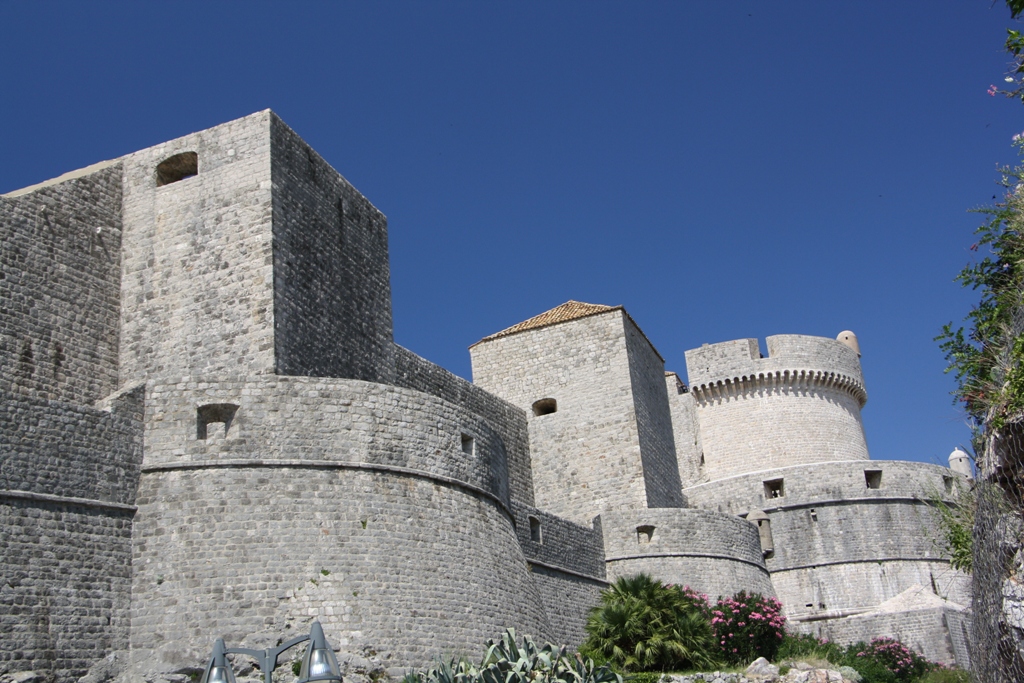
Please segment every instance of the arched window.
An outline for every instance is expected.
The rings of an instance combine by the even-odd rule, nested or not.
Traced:
[[[534,416],[541,416],[551,414],[557,412],[557,401],[553,398],[544,398],[533,403],[532,408]]]
[[[156,166],[156,183],[158,187],[170,184],[198,174],[198,154],[194,152],[182,152],[166,159]]]

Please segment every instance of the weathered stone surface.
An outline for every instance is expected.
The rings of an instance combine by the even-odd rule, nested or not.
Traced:
[[[936,659],[966,658],[963,612],[951,607],[885,602],[916,584],[966,605],[966,583],[927,547],[927,491],[947,492],[956,474],[923,464],[869,462],[859,414],[866,397],[857,354],[834,340],[794,335],[769,337],[767,359],[752,339],[704,347],[686,354],[692,388],[666,369],[659,353],[623,308],[572,302],[472,346],[475,385],[393,344],[386,217],[269,110],[0,197],[0,602],[0,682],[187,683],[203,668],[214,638],[263,649],[321,620],[351,683],[368,683],[443,655],[478,656],[484,642],[510,626],[541,640],[580,644],[586,614],[610,579],[642,570],[719,596],[743,589],[781,596],[797,627],[841,640],[893,632]],[[236,658],[241,683],[260,680],[251,664]],[[746,680],[739,674],[716,674],[693,680]],[[756,527],[739,516],[761,511]]]

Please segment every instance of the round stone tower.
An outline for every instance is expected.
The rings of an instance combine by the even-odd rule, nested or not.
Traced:
[[[695,404],[703,452],[700,456],[707,481],[761,470],[810,463],[865,459],[869,458],[860,412],[867,399],[855,336],[847,331],[848,338],[840,340],[799,335],[778,335],[767,338],[767,357],[762,355],[757,339],[745,339],[704,346],[686,353],[688,375]]]

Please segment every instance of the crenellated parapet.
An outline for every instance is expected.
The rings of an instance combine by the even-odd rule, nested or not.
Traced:
[[[848,392],[857,399],[861,407],[867,402],[867,394],[857,353],[843,342],[826,338],[801,335],[775,335],[767,338],[768,357],[761,354],[757,339],[745,339],[704,346],[686,352],[686,358],[690,388],[697,398],[720,398],[754,390],[810,390],[818,388]]]
[[[820,462],[868,459],[868,453],[859,411],[868,400],[855,339],[850,332],[846,341],[799,335],[778,335],[767,338],[767,357],[762,354],[757,339],[744,339],[706,346],[686,352],[688,375],[697,415],[696,424],[703,450],[698,456],[704,482],[770,468]]]

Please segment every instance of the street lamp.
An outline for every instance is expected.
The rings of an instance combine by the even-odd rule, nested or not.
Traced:
[[[272,674],[277,665],[280,654],[298,644],[306,641],[310,643],[303,657],[299,677],[296,683],[324,682],[343,683],[339,665],[332,649],[328,643],[319,622],[313,622],[310,633],[292,639],[274,648],[259,650],[244,648],[226,648],[223,639],[216,639],[211,657],[200,683],[236,683],[233,671],[226,658],[226,654],[241,654],[250,656],[256,659],[264,676],[264,683],[272,683]]]

